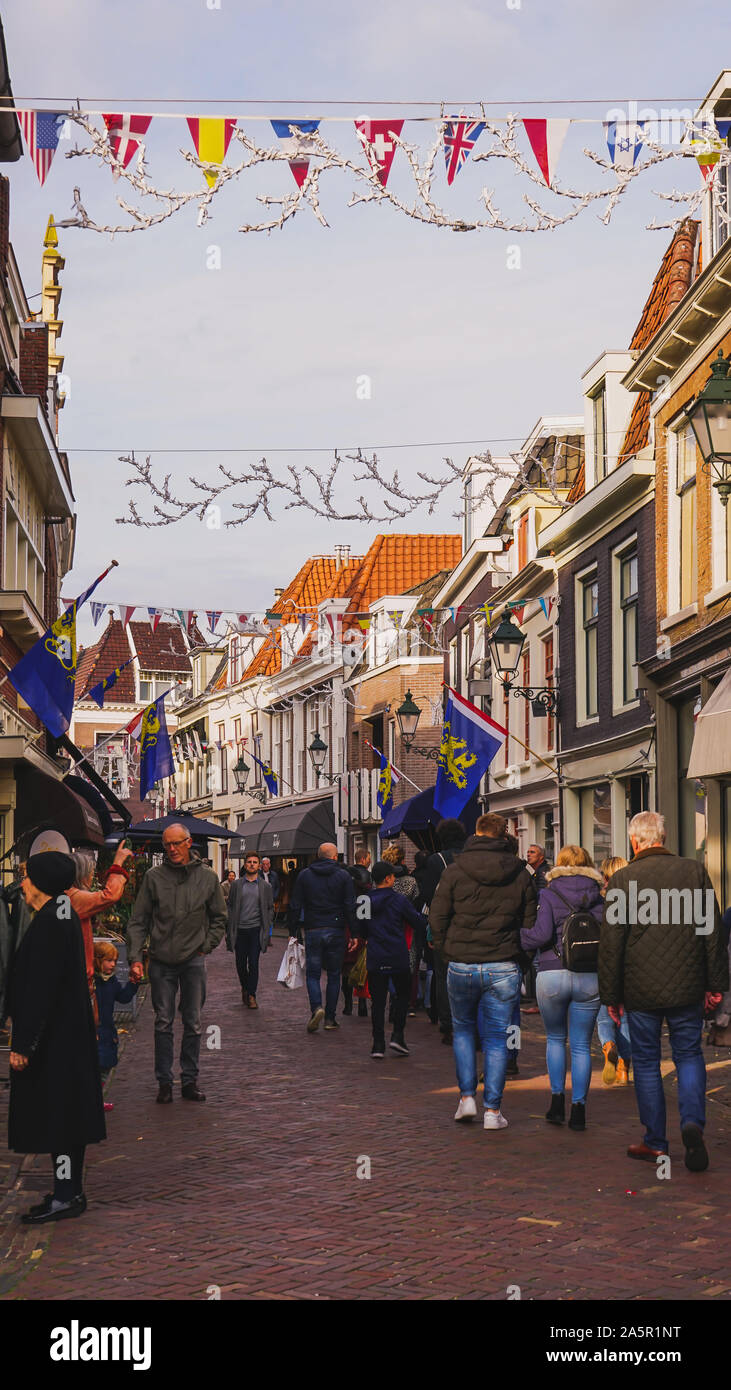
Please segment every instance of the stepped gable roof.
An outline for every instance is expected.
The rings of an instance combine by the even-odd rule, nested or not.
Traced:
[[[688,290],[699,272],[699,222],[688,218],[674,235],[666,250],[630,344],[630,350],[643,351]],[[649,442],[651,392],[642,390],[637,394],[619,457],[620,463],[641,451]]]

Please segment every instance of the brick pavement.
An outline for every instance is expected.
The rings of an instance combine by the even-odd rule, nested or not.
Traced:
[[[731,1290],[724,1241],[731,1203],[731,1059],[725,1050],[711,1050],[709,1137],[712,1165],[705,1175],[688,1174],[679,1143],[671,1064],[667,1076],[673,1161],[671,1181],[658,1181],[651,1167],[625,1159],[626,1144],[640,1137],[632,1090],[603,1089],[596,1066],[584,1135],[546,1126],[547,1082],[540,1018],[525,1018],[520,1080],[509,1084],[504,1105],[510,1128],[496,1134],[452,1122],[457,1098],[451,1053],[422,1014],[408,1024],[411,1057],[371,1061],[369,1022],[343,1018],[339,1032],[308,1035],[305,990],[289,993],[275,983],[282,942],[263,961],[259,1012],[243,1010],[231,955],[221,948],[211,960],[204,1024],[221,1028],[221,1050],[202,1049],[201,1082],[209,1098],[204,1106],[180,1101],[158,1108],[152,1068],[152,1015],[148,1000],[129,1036],[109,1094],[116,1106],[108,1116],[108,1141],[90,1150],[86,1186],[90,1206],[84,1218],[35,1233],[21,1226],[16,1217],[48,1183],[48,1158],[27,1159],[18,1177],[16,1160],[8,1157],[10,1189],[0,1212],[0,1296],[13,1299],[209,1299],[217,1286],[223,1299],[506,1299],[509,1285],[518,1285],[523,1299],[724,1299]],[[370,1180],[355,1176],[365,1155],[371,1160]]]

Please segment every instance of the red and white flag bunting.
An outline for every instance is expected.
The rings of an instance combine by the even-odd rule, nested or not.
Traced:
[[[135,611],[136,605],[130,606],[118,605],[118,609],[123,628],[126,628],[132,616]]]
[[[550,187],[555,175],[561,151],[570,122],[568,118],[550,118],[546,119],[527,119],[523,121],[527,136],[546,184]]]
[[[103,119],[107,129],[109,142],[112,153],[122,168],[126,168],[138,149],[142,137],[146,134],[152,119],[150,115],[134,115],[121,113],[103,114]]]
[[[362,120],[355,122],[356,131],[363,146],[372,169],[376,173],[380,183],[385,189],[396,149],[396,138],[400,137],[404,122],[403,120]]]

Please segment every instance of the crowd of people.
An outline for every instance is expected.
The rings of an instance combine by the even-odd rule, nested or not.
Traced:
[[[389,846],[375,864],[363,850],[352,865],[341,864],[335,844],[321,844],[315,861],[296,875],[286,910],[290,936],[304,945],[304,975],[309,1007],[307,1033],[337,1030],[341,988],[344,1015],[371,1013],[371,1058],[386,1057],[386,1010],[392,1027],[388,1049],[407,1058],[406,1021],[422,1006],[453,1050],[460,1099],[453,1119],[460,1124],[476,1119],[481,1052],[485,1131],[505,1130],[503,1100],[507,1079],[518,1072],[521,1008],[540,1012],[545,1030],[550,1100],[545,1119],[554,1127],[565,1123],[567,1074],[571,1083],[569,1129],[585,1131],[594,1029],[598,1026],[604,1084],[627,1086],[632,1075],[644,1136],[626,1150],[630,1158],[657,1163],[669,1150],[660,1060],[662,1024],[666,1021],[677,1074],[681,1135],[687,1169],[702,1172],[709,1163],[704,1137],[706,1075],[702,1047],[704,1020],[729,999],[728,931],[703,864],[668,852],[662,815],[642,811],[628,825],[633,859],[610,858],[597,870],[583,846],[564,845],[551,866],[540,845],[530,845],[524,861],[502,815],[484,814],[469,838],[459,820],[441,821],[435,853],[418,852],[410,869],[400,846]],[[54,1190],[21,1218],[30,1225],[80,1216],[87,1207],[82,1183],[85,1147],[106,1137],[102,1081],[118,1063],[114,1003],[130,1001],[147,972],[154,1016],[154,1066],[160,1104],[172,1104],[176,1008],[182,1019],[181,1097],[196,1103],[207,1099],[198,1084],[207,956],[224,940],[235,961],[244,1008],[258,1009],[259,960],[271,941],[279,881],[269,861],[247,853],[238,877],[230,870],[223,880],[200,858],[184,825],[176,824],[163,831],[163,860],[145,873],[127,928],[128,982],[117,979],[117,947],[93,939],[93,919],[123,894],[130,850],[120,845],[102,888],[93,889],[93,856],[47,852],[29,858],[21,887],[33,916],[16,951],[8,1000],[12,1025],[9,1145],[18,1152],[51,1153]]]

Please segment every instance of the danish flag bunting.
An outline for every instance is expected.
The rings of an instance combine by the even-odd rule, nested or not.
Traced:
[[[236,118],[188,118],[187,122],[198,157],[203,162],[219,167],[202,171],[210,188],[214,186],[220,174],[220,168],[226,155],[232,135],[237,123]]]
[[[528,139],[546,184],[551,187],[564,141],[570,122],[567,118],[551,118],[549,119],[527,119],[523,121]]]
[[[133,115],[121,113],[103,114],[103,119],[107,129],[110,148],[114,157],[122,168],[126,168],[137,151],[142,137],[147,133],[152,117],[148,115]],[[118,169],[114,175],[118,178]]]
[[[28,111],[18,110],[18,115],[25,139],[28,152],[32,160],[41,186],[43,186],[57,149],[59,137],[66,119],[62,114],[48,111]]]
[[[455,118],[447,123],[444,130],[444,143],[448,185],[452,184],[455,176],[463,166],[485,127],[485,122],[460,120]]]
[[[309,143],[296,137],[314,134],[318,129],[320,120],[270,120],[275,134],[282,141],[283,149],[290,154],[289,166],[297,185],[301,188],[307,176],[309,165]]]
[[[126,628],[132,616],[135,611],[136,605],[130,606],[118,605],[119,613],[123,628]]]
[[[373,172],[377,174],[380,183],[385,189],[396,149],[395,139],[401,136],[404,119],[392,121],[386,120],[361,120],[355,122],[356,131],[365,151]]]

